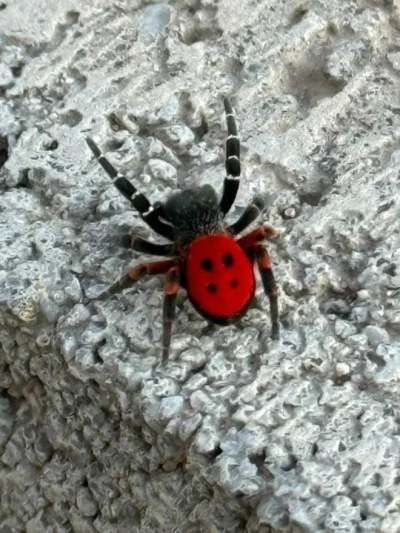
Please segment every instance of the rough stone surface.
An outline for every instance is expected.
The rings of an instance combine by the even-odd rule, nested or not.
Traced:
[[[400,193],[400,4],[398,0],[317,1],[190,0],[156,4],[142,0],[90,1],[9,0],[0,3],[0,138],[2,145],[0,180],[0,529],[1,533],[107,532],[394,533],[400,532]],[[183,292],[179,295],[170,362],[160,366],[162,280],[149,278],[110,300],[85,304],[83,294],[95,295],[115,280],[128,263],[143,260],[120,247],[120,237],[128,232],[155,239],[97,165],[83,139],[91,134],[111,159],[153,202],[194,184],[210,183],[220,191],[224,174],[223,148],[225,129],[221,95],[230,94],[240,126],[244,173],[232,221],[257,192],[269,198],[268,221],[281,229],[282,243],[270,247],[279,286],[282,332],[280,342],[271,342],[268,307],[260,285],[256,302],[238,325],[210,328],[191,307]]]

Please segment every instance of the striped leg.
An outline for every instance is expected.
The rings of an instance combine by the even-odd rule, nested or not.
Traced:
[[[159,215],[162,210],[161,205],[153,207],[145,196],[141,193],[129,182],[125,176],[118,172],[108,160],[102,154],[99,148],[91,138],[87,137],[86,142],[97,160],[112,180],[117,189],[130,201],[133,206],[139,213],[141,217],[154,231],[167,238],[171,238],[172,234],[173,228],[159,219]]]
[[[231,207],[235,199],[238,190],[241,170],[240,167],[240,142],[238,136],[235,118],[233,112],[229,99],[224,96],[224,105],[226,116],[228,136],[226,143],[226,171],[227,175],[224,181],[222,196],[220,202],[220,210],[225,215]]]
[[[168,271],[165,279],[164,290],[163,321],[163,362],[165,363],[168,359],[171,337],[172,324],[175,317],[175,310],[177,293],[180,285],[180,266],[174,266]]]
[[[256,220],[261,213],[264,207],[264,202],[260,197],[256,196],[253,200],[252,203],[247,206],[245,210],[240,217],[234,224],[230,225],[227,229],[232,235],[236,235],[240,233],[248,226],[254,221]]]
[[[254,249],[255,258],[259,269],[264,289],[265,292],[269,299],[272,327],[271,336],[274,340],[279,338],[279,318],[277,294],[277,289],[271,263],[271,259],[267,250],[263,245],[256,245]]]
[[[161,244],[150,242],[142,238],[129,235],[122,236],[122,245],[126,247],[134,250],[148,255],[167,256],[175,255],[175,246],[172,244]]]

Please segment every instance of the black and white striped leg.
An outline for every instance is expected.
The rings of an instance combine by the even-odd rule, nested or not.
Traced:
[[[233,235],[236,235],[240,233],[259,217],[261,213],[264,208],[264,202],[258,195],[253,199],[252,203],[247,206],[245,210],[237,221],[233,224],[226,229]]]
[[[233,112],[232,107],[228,98],[224,96],[224,105],[226,116],[228,137],[226,143],[226,171],[227,175],[224,181],[222,196],[220,203],[220,210],[225,215],[231,207],[235,199],[238,190],[241,170],[240,163],[240,142],[238,136],[235,118]]]
[[[97,160],[112,180],[117,189],[130,201],[133,206],[139,213],[141,217],[154,231],[167,238],[171,238],[173,229],[170,225],[166,224],[159,219],[159,215],[161,212],[161,206],[153,207],[145,196],[136,189],[127,179],[123,174],[119,173],[109,161],[102,154],[100,149],[91,138],[87,137],[86,142]]]
[[[140,237],[128,235],[122,236],[122,245],[126,247],[142,253],[150,255],[163,256],[171,256],[175,254],[174,244],[159,244],[150,242]]]

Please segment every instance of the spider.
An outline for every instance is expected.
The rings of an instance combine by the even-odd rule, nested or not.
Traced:
[[[130,268],[124,276],[99,295],[98,299],[106,298],[133,284],[146,275],[165,274],[164,290],[162,354],[164,362],[168,359],[177,293],[180,286],[186,289],[190,301],[199,314],[213,323],[225,325],[244,316],[255,294],[255,278],[253,264],[257,263],[265,293],[269,299],[272,326],[271,337],[276,340],[279,336],[277,290],[268,251],[261,241],[276,238],[279,232],[270,225],[263,225],[241,237],[236,237],[259,216],[264,207],[262,199],[257,194],[235,223],[227,225],[224,219],[234,202],[238,191],[240,176],[240,145],[235,118],[229,99],[225,96],[224,101],[228,135],[226,143],[226,175],[220,200],[211,185],[205,185],[173,194],[165,202],[151,205],[147,198],[134,187],[123,174],[117,171],[103,155],[93,140],[89,137],[85,140],[98,162],[113,181],[115,186],[130,202],[150,228],[171,242],[167,244],[152,243],[138,236],[124,236],[125,245],[138,252],[150,255],[170,257],[165,260],[144,263]]]

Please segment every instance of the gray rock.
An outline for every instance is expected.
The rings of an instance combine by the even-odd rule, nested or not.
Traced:
[[[398,463],[400,285],[399,106],[397,34],[400,24],[399,2],[323,0],[317,3],[230,0],[152,4],[139,0],[91,5],[73,0],[58,3],[13,1],[0,6],[0,136],[8,139],[8,157],[0,171],[0,460],[0,531],[9,532],[113,532],[229,531],[253,533],[394,533],[400,530]],[[131,265],[152,259],[121,248],[121,236],[130,233],[159,242],[93,158],[83,139],[92,136],[112,163],[155,203],[179,189],[209,183],[220,193],[225,173],[223,95],[229,95],[235,108],[242,144],[242,177],[238,197],[227,220],[234,221],[257,193],[268,205],[261,219],[280,228],[281,239],[269,248],[278,285],[281,320],[281,341],[271,341],[269,307],[260,282],[250,309],[238,324],[210,328],[191,306],[183,290],[179,293],[169,362],[161,364],[163,280],[148,277],[104,301],[96,298]]]
[[[162,33],[165,27],[169,24],[170,20],[171,12],[170,7],[166,4],[154,4],[146,7],[143,11],[141,19],[142,31],[149,37],[155,38]]]

